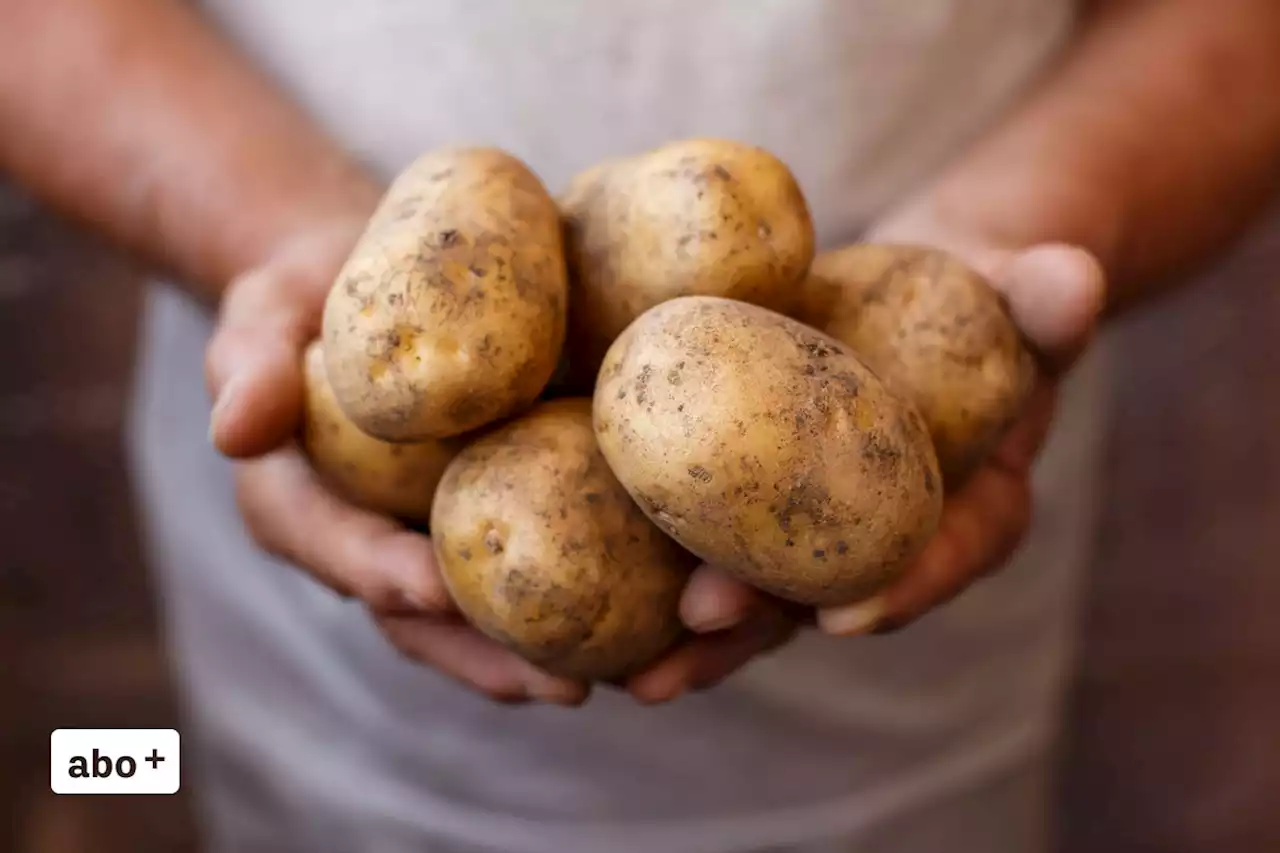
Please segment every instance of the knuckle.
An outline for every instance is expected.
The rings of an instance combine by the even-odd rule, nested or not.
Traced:
[[[392,584],[379,580],[360,579],[348,585],[347,594],[357,597],[375,612],[396,613],[417,613],[423,611],[404,591]]]
[[[365,519],[348,519],[340,526],[334,528],[333,547],[326,551],[325,556],[335,583],[343,587],[348,594],[358,598],[374,611],[388,612],[421,611],[411,605],[411,600],[393,575],[389,575],[380,559],[383,553],[375,545],[379,532],[376,523]]]
[[[417,664],[430,665],[430,661],[424,657],[423,652],[416,643],[412,642],[410,631],[395,619],[378,618],[375,614],[375,622],[383,636],[395,651],[404,658]]]
[[[241,274],[232,279],[226,287],[220,304],[219,317],[223,322],[232,321],[241,316],[252,311],[260,300],[260,295],[269,283],[270,276],[263,268],[255,268]]]
[[[423,578],[419,584],[414,597],[413,605],[416,609],[431,613],[446,614],[454,613],[457,609],[454,601],[442,579],[438,573],[433,572]],[[403,594],[397,593],[398,597],[404,599]]]

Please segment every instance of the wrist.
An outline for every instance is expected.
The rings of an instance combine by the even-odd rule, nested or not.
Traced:
[[[1088,250],[1109,273],[1118,261],[1122,240],[1123,206],[1118,203],[1116,193],[1098,191],[1089,182],[1070,179],[1064,174],[1055,180],[1017,181],[987,180],[982,175],[944,179],[886,214],[868,234],[868,239],[883,242],[909,242],[920,243],[953,252],[980,267],[1019,250],[1047,243],[1069,244]]]
[[[243,232],[240,237],[229,241],[221,265],[225,270],[222,281],[228,281],[254,269],[274,264],[284,257],[315,251],[325,258],[318,261],[324,263],[339,244],[352,243],[364,229],[381,196],[383,186],[356,169],[346,169],[344,174],[334,174],[315,182],[303,192],[284,187],[274,197],[279,201],[267,205],[242,221]]]

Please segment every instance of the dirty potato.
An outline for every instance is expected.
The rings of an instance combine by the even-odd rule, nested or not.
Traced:
[[[657,658],[681,633],[677,602],[695,560],[649,521],[616,480],[598,449],[592,429],[589,399],[563,399],[543,404],[473,443],[452,462],[438,488],[431,524],[439,568],[458,607],[475,626],[530,661],[556,674],[589,681],[622,679]]]
[[[570,273],[570,348],[576,380],[593,380],[605,350],[631,321],[660,302],[686,294],[729,297],[783,311],[814,254],[814,231],[808,206],[794,176],[780,160],[760,148],[717,139],[694,139],[670,144],[643,154],[598,165],[573,180],[561,198]]]
[[[910,398],[925,417],[948,488],[959,484],[982,461],[1022,409],[1037,379],[1036,363],[1013,322],[999,293],[986,279],[946,252],[917,246],[864,244],[820,255],[812,266],[807,292],[839,292],[820,328],[849,346],[897,392]],[[812,286],[812,280],[827,283],[825,288]]]
[[[712,297],[686,297],[667,302],[643,314],[611,347],[602,366],[594,400],[594,424],[602,452],[618,478],[644,510],[668,534],[703,559],[774,595],[808,605],[838,605],[868,597],[895,579],[935,531],[941,513],[942,487],[934,452],[921,416],[909,403],[897,397],[846,346],[798,322],[754,305]]]
[[[326,365],[335,395],[347,416],[366,433],[392,442],[456,436],[513,414],[531,405],[553,374],[561,352],[565,329],[567,281],[558,211],[539,179],[520,161],[497,149],[444,149],[424,155],[395,179],[336,281],[326,302],[323,322]]]
[[[301,443],[313,466],[334,491],[355,505],[412,523],[428,522],[434,493],[447,465],[462,446],[462,439],[434,440],[400,444],[385,442],[363,433],[347,418],[337,403],[327,381],[321,344],[318,340],[309,346],[305,355],[305,405]]]

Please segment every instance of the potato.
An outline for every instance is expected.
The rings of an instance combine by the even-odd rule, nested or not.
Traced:
[[[557,207],[537,177],[521,162],[498,149],[444,149],[421,156],[394,181],[338,277],[327,300],[323,319],[326,367],[336,397],[346,415],[364,432],[390,442],[457,436],[530,407],[555,371],[564,339],[568,283]]]
[[[785,311],[814,254],[814,230],[807,203],[791,171],[773,155],[759,148],[716,139],[695,139],[670,144],[631,158],[600,164],[574,179],[560,199],[570,273],[570,349],[575,379],[593,380],[605,350],[627,325],[647,309],[669,299],[686,295],[718,295]]]
[[[448,464],[462,447],[462,439],[433,440],[404,444],[388,443],[364,434],[345,415],[338,405],[326,378],[321,343],[315,340],[305,353],[305,409],[301,439],[303,447],[313,466],[336,492],[352,503],[372,511],[393,516],[411,523],[428,522],[436,488]]]
[[[841,605],[869,596],[892,582],[936,530],[941,512],[942,485],[924,421],[911,404],[897,397],[844,345],[803,324],[757,306],[713,297],[684,297],[652,308],[631,325],[607,352],[594,398],[594,423],[601,450],[620,481],[651,518],[674,539],[701,558],[776,596],[807,605]]]
[[[892,389],[916,403],[928,426],[948,489],[962,482],[987,455],[1024,406],[1037,378],[1036,362],[1016,328],[998,291],[983,277],[946,252],[917,246],[862,244],[822,255],[814,262],[805,291],[811,293],[835,288],[840,294],[820,328],[851,347]]]
[[[472,444],[451,463],[438,489],[431,523],[438,563],[451,594],[466,617],[483,632],[550,672],[587,681],[622,679],[657,658],[679,635],[678,599],[696,560],[654,526],[628,496],[601,456],[592,429],[590,400],[579,398],[544,403]]]

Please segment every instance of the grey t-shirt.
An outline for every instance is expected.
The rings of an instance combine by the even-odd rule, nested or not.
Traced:
[[[394,655],[357,604],[339,600],[292,568],[260,555],[244,534],[234,505],[229,465],[210,449],[200,365],[210,319],[175,290],[157,285],[149,296],[133,441],[140,493],[185,694],[200,773],[189,785],[205,799],[216,850],[386,851],[483,850],[536,853],[745,851],[774,849],[911,851],[1027,851],[1042,844],[1043,772],[1072,648],[1075,585],[1089,550],[1099,426],[1097,364],[1087,364],[1069,386],[1063,416],[1038,472],[1038,528],[1012,567],[899,635],[839,642],[808,634],[705,694],[650,709],[603,690],[583,710],[495,706]],[[593,162],[685,136],[716,135],[762,144],[792,164],[809,198],[825,246],[847,239],[994,121],[1065,41],[1072,25],[1069,0],[381,0],[211,0],[205,4],[236,41],[351,150],[388,175],[430,146],[465,141],[503,146],[525,159],[553,189]]]

